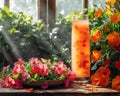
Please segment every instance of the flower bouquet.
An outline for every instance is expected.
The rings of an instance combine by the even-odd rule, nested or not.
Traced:
[[[18,59],[18,61],[14,63],[14,67],[12,69],[9,65],[5,67],[4,67],[1,73],[1,76],[3,80],[4,81],[0,83],[1,87],[6,88],[14,88],[19,89],[23,88],[23,85],[29,85],[33,87],[36,86],[38,87],[39,86],[44,89],[48,88],[48,86],[53,86],[65,83],[65,87],[69,87],[71,82],[73,82],[73,81],[75,78],[76,77],[75,72],[74,72],[69,68],[61,61],[55,63],[55,64],[50,62],[52,61],[46,59],[40,58],[42,59],[35,58],[31,58],[30,60],[26,62],[21,59]]]
[[[92,72],[91,80],[92,84],[100,86],[104,86],[105,87],[110,86],[114,89],[120,90],[120,9],[120,4],[119,0],[106,0],[105,3],[101,8],[96,5],[95,5],[93,9],[90,9],[88,13],[89,15],[89,19],[91,24],[90,29],[91,27],[91,69],[93,73]]]

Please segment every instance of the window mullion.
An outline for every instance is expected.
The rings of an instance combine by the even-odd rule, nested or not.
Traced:
[[[90,1],[86,0],[83,0],[84,6],[83,4],[84,8],[88,8],[88,2]]]
[[[4,0],[4,6],[7,6],[9,9],[10,5],[10,0]]]

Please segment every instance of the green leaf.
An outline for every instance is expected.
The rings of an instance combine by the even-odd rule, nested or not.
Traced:
[[[10,35],[11,34],[15,32],[16,30],[14,27],[13,28],[9,30]]]
[[[10,12],[9,8],[5,6],[3,10],[8,14],[10,13]]]
[[[97,66],[101,66],[103,62],[102,60],[98,60],[91,68],[91,70],[95,70],[99,67]]]
[[[34,79],[38,79],[39,75],[38,74],[34,74]]]
[[[1,19],[3,15],[0,13],[0,19]]]
[[[90,70],[96,70],[97,69],[97,65],[96,64],[90,68],[92,69]]]
[[[59,78],[59,80],[64,80],[66,76],[65,75],[61,75]]]
[[[14,80],[15,79],[19,78],[19,75],[13,75]]]

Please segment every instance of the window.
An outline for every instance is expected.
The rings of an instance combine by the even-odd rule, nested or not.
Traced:
[[[29,16],[31,16],[35,19],[39,18],[38,17],[38,9],[37,11],[38,7],[37,4],[38,0],[0,0],[1,4],[0,2],[0,8],[4,8],[2,7],[6,6],[10,7],[10,10],[14,12],[23,12],[27,14]]]
[[[52,12],[52,16],[49,18],[53,18],[52,19],[56,17],[57,19],[58,14],[61,12],[65,13],[64,14],[64,16],[66,16],[71,12],[76,11],[81,12],[83,9],[83,1],[87,1],[85,0],[75,0],[77,1],[69,0],[0,0],[1,3],[0,3],[0,7],[3,7],[5,5],[4,2],[8,2],[6,3],[9,4],[10,10],[16,12],[25,12],[25,13],[29,15],[27,16],[31,16],[35,19],[37,19],[41,18],[45,20],[48,17],[46,16],[47,14],[48,11],[50,15]],[[47,11],[47,7],[48,5],[48,9]],[[50,4],[47,4],[48,3]]]
[[[69,0],[56,0],[56,15],[59,16],[57,15],[61,12],[63,12],[65,17],[67,15],[71,12],[76,11],[81,12],[83,9],[83,0],[75,0],[77,1]]]
[[[37,0],[10,0],[10,7],[11,11],[18,12],[24,12],[29,16],[31,16],[35,19],[37,19]]]
[[[1,9],[4,5],[4,0],[0,0],[1,4],[0,2],[0,7]]]

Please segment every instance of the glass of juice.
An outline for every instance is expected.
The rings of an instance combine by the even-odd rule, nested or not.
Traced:
[[[72,26],[72,36],[71,53],[72,51],[71,56],[72,62],[71,66],[73,71],[74,70],[76,73],[76,81],[83,83],[85,83],[89,82],[90,74],[90,43],[89,28],[89,23],[88,16],[85,14],[79,14],[81,15],[76,15],[73,17]]]

